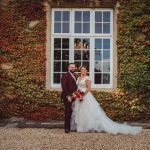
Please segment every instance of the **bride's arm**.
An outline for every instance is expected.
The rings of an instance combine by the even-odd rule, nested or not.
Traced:
[[[85,94],[88,93],[91,89],[91,80],[86,80],[86,89]]]

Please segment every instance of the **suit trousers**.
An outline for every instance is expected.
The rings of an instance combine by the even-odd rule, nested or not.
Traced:
[[[67,98],[65,98],[64,100],[63,98],[65,109],[65,121],[64,126],[65,130],[70,130],[70,125],[72,110],[72,102],[69,102]]]

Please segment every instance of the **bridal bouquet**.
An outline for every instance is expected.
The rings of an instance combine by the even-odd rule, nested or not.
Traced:
[[[72,95],[73,98],[75,99],[79,99],[81,102],[83,99],[83,95],[84,97],[85,93],[78,89],[78,90],[75,91]]]

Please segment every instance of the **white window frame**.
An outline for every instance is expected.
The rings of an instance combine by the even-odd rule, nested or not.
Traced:
[[[106,9],[102,8],[98,9],[82,8],[75,9],[67,8],[54,8],[53,7],[52,12],[51,23],[52,21],[51,30],[51,61],[50,59],[51,67],[51,71],[50,75],[51,79],[51,83],[50,84],[52,88],[59,88],[62,86],[59,84],[53,83],[54,68],[53,64],[54,60],[54,38],[69,38],[69,49],[72,54],[70,55],[69,56],[69,62],[74,62],[74,38],[90,38],[90,60],[90,64],[89,68],[90,68],[89,76],[91,77],[92,83],[92,88],[113,88],[113,9]],[[94,46],[94,42],[95,38],[110,38],[110,84],[94,84]],[[74,17],[75,11],[81,11],[90,11],[90,35],[89,33],[83,34],[74,33]],[[70,33],[54,33],[54,12],[57,11],[70,11]],[[110,11],[110,34],[106,34],[94,33],[95,31],[95,14],[94,16],[95,11]],[[93,19],[93,20],[91,19],[92,17]]]

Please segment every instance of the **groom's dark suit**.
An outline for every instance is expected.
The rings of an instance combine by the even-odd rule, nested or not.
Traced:
[[[73,92],[77,90],[77,87],[75,78],[72,77],[73,73],[72,75],[69,71],[68,73],[64,74],[61,79],[62,93],[61,97],[63,100],[65,107],[65,130],[70,130],[70,122],[71,118],[72,108],[71,109],[72,102],[69,102],[67,98],[67,96],[68,96],[73,93]]]

